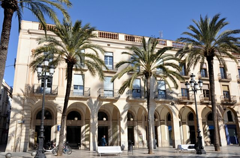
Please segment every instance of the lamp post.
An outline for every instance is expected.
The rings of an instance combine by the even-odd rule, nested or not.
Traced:
[[[42,105],[41,123],[40,130],[40,134],[38,138],[39,144],[37,152],[35,158],[46,158],[43,147],[44,141],[44,118],[45,100],[45,92],[46,82],[48,78],[51,78],[54,72],[54,66],[49,66],[49,60],[45,58],[42,65],[38,65],[37,68],[38,80],[43,79],[43,88]]]
[[[195,79],[195,75],[193,73],[190,75],[191,79],[189,83],[188,80],[185,84],[187,89],[190,91],[193,91],[194,93],[195,107],[196,111],[197,125],[197,129],[198,137],[197,135],[198,141],[196,143],[195,147],[197,154],[206,154],[206,152],[203,147],[202,143],[202,139],[201,132],[199,126],[198,112],[197,107],[196,94],[199,89],[201,92],[203,84],[201,80],[198,81],[198,84]],[[191,86],[191,90],[190,88]]]

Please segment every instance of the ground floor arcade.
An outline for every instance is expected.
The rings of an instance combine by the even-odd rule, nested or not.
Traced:
[[[143,100],[138,101],[114,100],[98,100],[88,99],[86,100],[70,100],[67,112],[67,116],[65,132],[65,139],[73,148],[95,150],[100,143],[100,139],[104,134],[106,137],[107,145],[124,145],[126,150],[129,142],[133,143],[135,148],[147,148],[147,113],[146,102]],[[170,146],[174,148],[179,144],[195,143],[197,138],[197,132],[195,108],[194,104],[182,104],[170,102],[152,101],[150,110],[151,122],[154,126],[152,134],[155,139],[156,147],[168,147]],[[25,100],[24,106],[14,106],[19,108],[12,109],[11,120],[7,149],[7,151],[26,151],[34,147],[38,140],[40,124],[42,103],[40,99]],[[239,143],[239,122],[240,115],[236,105],[235,107],[227,106],[223,107],[219,105],[218,121],[220,137],[220,142],[222,146]],[[56,98],[48,98],[45,104],[45,115],[44,119],[45,131],[45,143],[49,141],[54,141],[58,144],[62,108],[63,100]],[[214,136],[213,132],[214,128],[212,118],[212,112],[210,106],[200,104],[198,107],[200,128],[203,138],[203,144],[206,146],[213,143]]]

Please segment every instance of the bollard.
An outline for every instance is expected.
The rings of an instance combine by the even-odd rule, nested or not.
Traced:
[[[11,158],[12,156],[12,154],[11,153],[7,153],[5,156],[5,158]]]

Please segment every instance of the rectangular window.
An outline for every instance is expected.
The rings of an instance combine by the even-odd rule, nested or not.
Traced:
[[[207,77],[207,70],[204,68],[202,68],[201,71],[201,77]]]
[[[82,96],[84,95],[84,81],[83,83],[84,79],[84,76],[79,74],[74,74],[73,79],[73,95]]]
[[[136,70],[137,72],[140,71],[140,67],[138,66]],[[131,56],[131,60],[134,60],[133,56],[132,58]],[[134,65],[135,64],[131,64],[132,68]],[[133,63],[137,63],[135,60]]]
[[[203,84],[203,89],[202,87],[203,91],[204,100],[210,100],[210,96],[209,85],[207,84]]]
[[[224,68],[222,67],[220,67],[220,71],[221,79],[226,79],[226,73]]]
[[[166,99],[166,86],[165,81],[158,81],[158,98],[161,99]]]
[[[141,98],[141,80],[139,79],[135,79],[133,83],[132,96],[134,98]]]
[[[180,73],[181,74],[179,75],[186,76],[185,67],[185,65],[182,65],[182,69]]]
[[[223,96],[225,100],[230,100],[230,96],[229,87],[227,85],[223,85],[222,87],[223,91]]]
[[[104,58],[105,64],[109,70],[113,70],[113,53],[111,52],[105,52]]]
[[[109,97],[113,97],[114,95],[114,90],[113,92],[114,85],[113,87],[113,82],[111,82],[112,77],[104,77],[104,96]]]
[[[189,99],[189,96],[188,89],[184,88],[181,88],[181,90],[182,98]]]
[[[240,69],[238,69],[238,79],[240,79]]]
[[[82,59],[80,60],[79,58],[80,62],[79,60],[81,66],[84,67],[86,65],[84,63],[85,57],[86,56],[82,55]],[[85,53],[85,49],[83,49],[82,48],[81,53]]]

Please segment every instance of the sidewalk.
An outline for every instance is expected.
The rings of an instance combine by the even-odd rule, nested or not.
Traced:
[[[212,157],[217,157],[226,158],[224,157],[239,158],[240,156],[240,147],[238,146],[232,146],[222,147],[220,152],[215,152],[213,146],[207,146],[209,147],[205,147],[205,149],[207,153],[206,155],[198,155],[193,152],[177,152],[175,149],[167,147],[163,148],[154,149],[154,154],[148,155],[150,154],[147,154],[148,150],[146,149],[137,149],[133,150],[133,152],[124,151],[121,155],[122,156],[112,155],[105,155],[101,157],[104,158],[120,157],[129,158],[162,158],[174,158],[183,157],[181,158],[187,157],[191,158]],[[56,156],[55,156],[51,153],[45,153],[46,157],[49,158],[87,158],[95,158],[99,157],[96,152],[85,150],[73,150],[72,154],[70,155]],[[16,152],[12,153],[13,158],[34,158],[31,155],[32,150],[28,152]],[[0,152],[0,158],[5,158],[5,156],[6,152]]]

